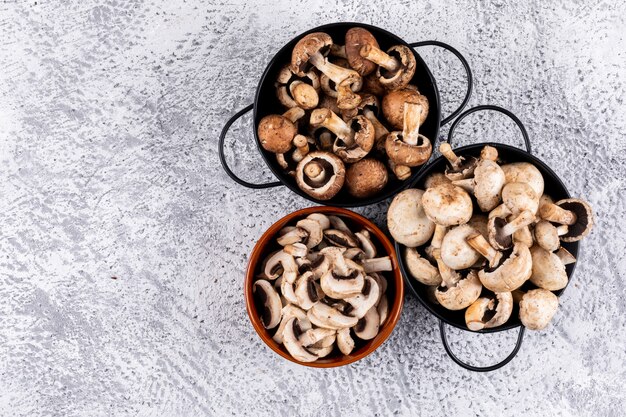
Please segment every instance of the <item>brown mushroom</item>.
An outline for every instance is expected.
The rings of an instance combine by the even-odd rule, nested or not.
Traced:
[[[327,200],[335,196],[341,189],[343,185],[345,177],[345,168],[341,159],[332,153],[320,151],[315,151],[307,154],[298,164],[296,171],[296,180],[299,187],[307,194],[319,200]]]
[[[541,206],[540,217],[551,222],[569,226],[567,233],[561,236],[561,240],[565,242],[573,242],[578,241],[590,233],[594,223],[592,210],[589,204],[583,200],[572,198],[557,201],[553,204],[548,203]]]
[[[388,121],[392,128],[399,130],[404,128],[404,109],[405,103],[414,103],[422,106],[422,111],[419,122],[420,125],[424,123],[428,115],[429,107],[428,99],[423,95],[421,95],[415,86],[410,85],[404,88],[390,92],[383,97],[382,104],[382,109],[384,117]]]
[[[362,57],[360,53],[362,46],[367,45],[371,45],[378,49],[378,43],[375,37],[366,29],[359,27],[353,27],[346,32],[345,39],[345,56],[351,67],[355,70],[362,76],[366,76],[376,71],[377,65],[373,62]]]
[[[383,163],[377,160],[370,158],[365,158],[349,166],[346,172],[346,177],[345,182],[348,192],[353,196],[359,198],[364,198],[372,196],[378,193],[384,188],[387,183],[388,179],[387,169]]]
[[[277,97],[281,103],[287,108],[300,107],[304,109],[313,109],[318,105],[319,99],[318,92],[320,88],[319,76],[313,71],[308,71],[303,78],[296,77],[292,72],[289,63],[280,70],[275,84]]]
[[[263,117],[259,123],[257,131],[261,145],[265,150],[276,153],[287,153],[292,147],[292,142],[298,131],[295,122],[305,115],[304,110],[298,107],[295,107],[290,109],[282,115],[273,114]]]
[[[378,66],[376,74],[381,84],[390,90],[396,90],[404,87],[409,84],[414,75],[416,67],[416,60],[413,52],[409,47],[402,45],[391,46],[386,53],[371,43],[362,46],[360,50],[360,55],[364,58],[377,64]]]
[[[404,128],[402,132],[393,132],[388,135],[385,140],[385,147],[388,157],[396,164],[410,167],[414,167],[422,165],[429,159],[432,152],[432,146],[430,140],[423,135],[419,134],[421,116],[424,110],[423,105],[412,103],[406,103],[404,109]]]
[[[439,147],[439,151],[448,161],[449,165],[445,170],[445,176],[451,181],[457,181],[469,178],[474,174],[474,171],[479,160],[471,156],[467,160],[461,156],[457,156],[455,152],[452,150],[451,145],[447,142],[442,142]]]

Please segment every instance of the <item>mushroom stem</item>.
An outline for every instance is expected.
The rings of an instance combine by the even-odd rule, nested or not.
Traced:
[[[443,240],[448,230],[449,229],[445,226],[440,225],[435,223],[435,227],[431,241],[431,244],[427,247],[425,251],[427,255],[435,260],[434,251],[441,248]]]
[[[545,203],[540,208],[540,217],[551,222],[558,223],[564,225],[572,225],[576,223],[577,219],[576,214],[568,210],[566,210],[555,204],[549,203]]]
[[[362,265],[364,269],[365,273],[377,272],[386,271],[391,271],[393,268],[392,263],[389,256],[382,257],[363,260]]]
[[[420,137],[419,133],[420,121],[423,110],[424,110],[422,104],[410,103],[408,102],[404,104],[404,123],[402,136],[404,142],[410,145],[417,146]]]
[[[502,253],[493,248],[485,238],[479,233],[469,236],[466,240],[468,244],[478,252],[489,261],[490,268],[496,267],[499,263],[502,256]]]
[[[362,112],[365,117],[372,122],[375,132],[375,139],[377,142],[382,138],[384,138],[390,131],[381,123],[372,110],[368,108],[364,108]]]
[[[282,116],[294,123],[304,116],[305,112],[302,108],[298,107],[293,107],[285,112]]]
[[[403,181],[409,178],[411,174],[411,168],[405,165],[398,165],[394,163],[390,158],[388,162],[389,167],[399,180]]]
[[[336,57],[346,59],[347,57],[345,47],[345,45],[342,45],[332,44],[330,48],[330,55]]]
[[[568,265],[576,262],[576,258],[568,251],[565,248],[561,247],[555,253],[564,265]]]
[[[352,78],[354,80],[361,79],[360,75],[356,71],[333,64],[318,51],[309,57],[309,62],[317,68],[321,72],[327,76],[338,85],[348,78]]]
[[[433,257],[437,263],[438,269],[442,279],[442,283],[448,288],[453,287],[461,280],[460,274],[454,270],[448,267],[443,261],[441,257],[441,251],[438,247],[437,249],[433,250]]]
[[[380,49],[371,44],[367,44],[360,48],[360,55],[364,58],[373,62],[389,71],[395,71],[400,67],[400,62]]]
[[[458,157],[454,152],[451,147],[451,145],[447,142],[442,142],[439,148],[440,153],[445,157],[453,168],[457,169],[461,166],[464,159],[463,157]]]
[[[314,127],[324,127],[335,134],[339,138],[348,146],[354,145],[354,137],[355,133],[347,123],[345,122],[330,109],[323,108],[319,108],[312,111],[310,118],[310,124]]]
[[[304,167],[304,173],[313,183],[318,184],[323,183],[326,177],[326,173],[322,165],[319,162],[313,161],[309,163]]]
[[[533,222],[535,217],[531,211],[527,210],[520,213],[516,218],[509,222],[502,228],[502,232],[504,236],[508,236],[513,235],[516,231],[521,229],[527,226]]]
[[[568,225],[561,225],[557,227],[556,226],[557,234],[558,236],[562,236],[567,234],[569,230],[569,229]]]

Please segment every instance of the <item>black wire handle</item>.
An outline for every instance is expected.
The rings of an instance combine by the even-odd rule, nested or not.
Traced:
[[[490,372],[498,369],[509,363],[518,353],[521,347],[525,330],[525,326],[520,326],[520,328],[515,346],[512,352],[502,361],[494,365],[483,367],[474,366],[464,362],[460,359],[452,352],[447,340],[445,329],[445,323],[440,320],[439,325],[440,333],[443,345],[446,352],[455,363],[467,370],[478,372]]]
[[[475,112],[485,110],[491,110],[499,112],[506,115],[510,118],[516,123],[520,130],[522,134],[525,144],[527,152],[530,154],[532,153],[531,145],[527,131],[524,125],[517,116],[508,110],[498,106],[492,105],[480,105],[469,109],[459,116],[450,127],[448,135],[447,142],[452,146],[452,138],[458,124],[466,117]]]
[[[471,97],[473,86],[473,75],[469,64],[463,55],[457,50],[448,44],[438,41],[431,40],[433,41],[423,41],[408,44],[413,48],[423,46],[437,46],[447,50],[453,54],[459,59],[465,70],[468,84],[466,94],[460,106],[448,116],[441,121],[441,126],[443,126],[458,115],[465,107],[468,103]]]
[[[219,139],[218,148],[220,161],[224,170],[230,178],[239,184],[248,188],[255,189],[262,189],[274,187],[282,185],[281,181],[260,184],[256,184],[248,182],[238,177],[228,166],[225,158],[224,149],[224,141],[229,129],[233,123],[243,115],[248,112],[253,108],[253,104],[251,104],[246,107],[235,114],[227,121],[222,130]]]

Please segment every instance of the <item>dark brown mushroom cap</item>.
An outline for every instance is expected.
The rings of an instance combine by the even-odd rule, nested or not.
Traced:
[[[365,198],[376,194],[384,188],[388,180],[388,174],[385,165],[380,161],[370,158],[365,158],[351,165],[346,172],[346,188],[351,195],[358,198]]]
[[[291,148],[293,139],[298,132],[295,124],[282,115],[273,114],[263,117],[260,122],[257,131],[261,146],[266,150],[275,153],[287,153]]]
[[[384,86],[380,83],[379,79],[374,72],[362,78],[363,85],[361,89],[361,93],[369,93],[378,96],[384,96],[387,92]]]
[[[376,70],[377,65],[373,62],[361,57],[360,52],[362,46],[368,44],[376,47],[377,49],[379,46],[377,40],[368,30],[359,27],[355,27],[347,30],[345,37],[345,53],[350,66],[362,76],[365,76],[372,73]]]
[[[321,32],[315,32],[302,37],[293,48],[291,60],[291,67],[293,72],[299,76],[304,76],[309,66],[309,58],[313,55],[319,52],[325,55],[330,49],[333,43],[332,38],[328,34]]]
[[[377,74],[381,83],[389,90],[395,90],[400,89],[408,85],[415,74],[416,64],[416,60],[412,50],[408,47],[403,45],[396,45],[387,50],[387,54],[393,57],[400,62],[400,66],[395,71],[391,71],[379,66],[377,70]]]
[[[563,242],[573,242],[578,241],[589,234],[594,224],[592,209],[588,203],[582,200],[570,198],[558,201],[555,204],[563,209],[570,211],[576,215],[576,222],[568,227],[568,232],[560,237]]]
[[[423,111],[420,120],[420,124],[423,124],[428,115],[429,105],[428,99],[424,96],[420,94],[416,87],[410,85],[398,90],[392,91],[385,95],[382,102],[382,107],[383,115],[393,128],[400,130],[403,128],[404,122],[404,104],[407,102],[421,104],[424,110]]]

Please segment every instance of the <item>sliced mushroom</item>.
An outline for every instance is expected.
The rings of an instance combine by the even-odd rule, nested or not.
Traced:
[[[355,326],[358,322],[359,319],[353,316],[349,316],[344,314],[338,310],[320,301],[313,306],[307,313],[308,319],[315,325],[319,327],[338,330]]]
[[[360,53],[361,48],[365,45],[371,45],[376,48],[378,48],[378,43],[375,37],[366,29],[359,27],[353,27],[346,32],[345,39],[345,56],[349,63],[351,68],[358,72],[361,76],[366,76],[376,71],[377,65],[373,62],[362,57]]]
[[[303,362],[312,362],[318,359],[318,356],[312,353],[304,347],[298,336],[301,331],[298,325],[297,318],[293,317],[287,322],[283,333],[283,343],[288,352],[297,360]]]
[[[298,300],[295,294],[295,282],[293,283],[288,282],[285,278],[281,278],[280,290],[281,294],[289,304],[299,305]]]
[[[327,217],[329,218],[332,228],[343,231],[347,233],[353,233],[350,229],[346,224],[341,218],[337,216],[332,215]]]
[[[381,162],[372,158],[364,158],[348,167],[346,174],[345,184],[349,194],[358,198],[367,198],[379,193],[386,185],[388,181],[388,174],[385,165]]]
[[[314,151],[307,154],[298,164],[296,171],[296,180],[298,185],[305,193],[314,198],[321,200],[328,200],[334,197],[341,189],[343,185],[345,177],[345,168],[343,162],[335,155],[329,152]]]
[[[543,289],[537,289],[529,291],[523,295],[519,305],[519,316],[522,323],[526,328],[533,330],[540,330],[545,328],[552,319],[558,308],[558,297],[550,291]]]
[[[355,233],[355,237],[359,240],[359,244],[363,251],[366,259],[370,259],[375,257],[377,253],[376,247],[375,246],[370,238],[369,233],[367,230],[364,229],[360,232]]]
[[[560,246],[560,241],[559,237],[568,233],[568,225],[561,225],[557,227],[548,221],[542,220],[535,225],[534,232],[534,237],[538,245],[550,252],[556,251]]]
[[[565,266],[559,257],[555,254],[546,250],[539,246],[533,246],[530,250],[532,261],[532,274],[529,280],[538,287],[551,291],[556,291],[566,287],[568,282],[567,272],[566,274]]]
[[[488,328],[493,328],[501,325],[507,322],[511,315],[513,308],[513,298],[511,292],[504,292],[500,293],[495,293],[495,297],[483,297],[479,298],[466,309],[465,316],[466,326],[471,330],[476,331]]]
[[[502,190],[502,198],[503,202],[512,214],[518,214],[524,211],[530,211],[533,215],[537,213],[539,202],[539,196],[529,184],[520,182],[512,182],[505,185]]]
[[[422,106],[422,111],[419,121],[419,125],[423,124],[428,116],[429,104],[428,100],[425,96],[420,94],[416,87],[410,85],[405,88],[392,91],[384,96],[382,102],[382,110],[384,116],[394,130],[400,130],[404,128],[405,122],[404,124],[405,104],[408,103],[414,103]]]
[[[324,236],[332,245],[344,248],[354,248],[359,246],[359,241],[352,233],[348,233],[341,230],[335,229],[328,229],[324,231]]]
[[[404,124],[402,132],[397,131],[389,133],[385,140],[385,149],[388,156],[395,164],[403,166],[414,167],[422,165],[429,159],[432,153],[432,145],[429,139],[423,135],[419,133],[422,113],[427,110],[421,104],[409,103],[405,103],[404,108]]]
[[[383,257],[374,258],[368,259],[364,259],[361,263],[366,274],[367,273],[375,272],[392,271],[393,267],[391,260],[389,256],[385,256]]]
[[[499,265],[494,268],[487,268],[479,271],[478,276],[483,285],[488,289],[494,292],[503,292],[512,291],[520,287],[531,276],[532,270],[532,261],[529,249],[527,246],[518,243],[514,245],[512,250],[508,257],[504,256]]]
[[[376,74],[379,78],[380,83],[390,90],[394,90],[402,88],[408,85],[414,75],[416,66],[416,60],[412,50],[406,46],[402,45],[393,46],[385,52],[380,49],[375,44],[369,43],[362,46],[360,50],[360,55],[364,58],[377,64],[378,66]]]
[[[303,229],[307,231],[308,236],[306,240],[306,247],[310,249],[318,245],[322,240],[324,236],[322,228],[319,222],[315,220],[308,218],[299,220],[296,224],[296,227]]]
[[[409,247],[415,247],[420,246],[427,242],[433,235],[435,228],[435,224],[427,217],[422,204],[422,198],[425,192],[417,189],[408,189],[399,193],[393,200],[389,207],[387,214],[387,225],[390,233],[394,239],[399,243]]]
[[[481,255],[467,243],[466,239],[470,236],[476,235],[477,231],[472,227],[467,224],[463,224],[452,228],[447,232],[442,241],[441,248],[441,257],[443,262],[449,267],[456,270],[460,270],[469,268],[479,260]]]
[[[292,147],[292,142],[298,131],[295,124],[297,120],[301,118],[305,115],[305,111],[299,107],[295,107],[290,109],[282,115],[273,114],[263,117],[259,123],[257,132],[261,145],[265,150],[275,153],[287,153]]]
[[[301,330],[305,331],[311,328],[311,324],[307,317],[306,312],[293,304],[289,304],[284,306],[282,310],[282,319],[278,328],[276,332],[273,337],[273,340],[281,345],[283,342],[283,334],[287,323],[290,319],[294,317],[298,319]]]
[[[296,283],[294,292],[297,300],[297,304],[303,309],[306,310],[310,309],[313,305],[321,299],[321,297],[313,274],[310,270],[301,276]]]
[[[321,213],[313,213],[309,215],[308,214],[307,218],[318,222],[323,230],[330,228],[330,219],[325,215]]]
[[[490,245],[499,250],[503,250],[508,249],[513,246],[513,240],[512,235],[517,231],[527,226],[533,222],[535,218],[534,214],[529,210],[525,210],[508,222],[506,218],[498,217],[491,217],[488,222],[489,238]]]
[[[350,314],[360,319],[366,314],[369,309],[375,306],[381,294],[381,290],[375,280],[369,277],[366,277],[362,292],[355,296],[346,298],[345,301],[350,304],[353,308]]]
[[[382,295],[380,301],[376,307],[379,315],[379,325],[382,326],[386,320],[388,316],[389,312],[389,308],[388,299],[385,295]]]
[[[280,324],[282,313],[282,303],[279,295],[275,290],[270,282],[265,280],[257,280],[253,285],[253,291],[258,310],[261,312],[261,319],[263,324],[266,329],[272,329]]]
[[[506,181],[507,183],[520,182],[530,185],[537,196],[541,196],[543,194],[544,186],[544,179],[540,172],[533,164],[525,162],[516,162],[500,166],[505,174]]]
[[[440,285],[442,280],[438,269],[430,263],[430,261],[421,257],[416,249],[407,247],[405,250],[405,261],[407,269],[410,275],[422,284],[433,286],[431,285]]]
[[[271,280],[275,279],[279,276],[279,272],[282,268],[282,275],[289,283],[293,283],[297,277],[298,267],[293,256],[292,256],[282,250],[275,253],[268,258],[265,265],[264,273],[267,278]]]
[[[461,188],[450,184],[441,184],[437,186],[426,190],[422,197],[422,204],[425,212],[428,218],[435,223],[445,226],[450,226],[467,223],[472,216],[473,210],[472,202],[468,193]]]
[[[300,335],[298,339],[301,344],[306,347],[312,346],[326,338],[330,338],[335,337],[336,331],[332,329],[318,328],[311,328]],[[327,346],[318,346],[321,347],[329,347]]]
[[[359,270],[354,268],[350,268],[347,261],[343,256],[341,249],[334,247],[329,247],[322,250],[325,255],[332,258],[333,268],[327,272],[321,277],[320,282],[322,289],[326,295],[336,299],[342,299],[359,294],[362,290],[364,285],[364,274]]]
[[[446,158],[450,165],[445,170],[445,177],[451,181],[457,181],[466,179],[472,177],[478,162],[478,159],[471,157],[467,160],[461,156],[457,156],[448,142],[442,142],[439,147],[440,153]]]
[[[292,243],[294,244],[285,245],[283,250],[295,258],[301,258],[306,257],[307,253],[308,255],[308,250],[307,246],[301,243]]]
[[[291,226],[287,226],[289,227],[282,228],[278,233],[277,243],[282,246],[285,246],[301,242],[306,239],[308,235],[307,231],[301,228]]]
[[[357,323],[354,327],[354,331],[356,336],[363,340],[370,340],[374,338],[378,333],[379,328],[380,324],[380,318],[376,307],[371,307],[367,312]]]
[[[353,350],[355,346],[355,343],[350,334],[350,328],[344,328],[337,331],[337,345],[342,354],[349,355]]]
[[[565,242],[573,242],[578,241],[590,233],[594,223],[592,209],[588,203],[579,199],[570,198],[559,201],[553,204],[544,204],[541,208],[540,217],[546,220],[556,223],[569,226],[567,233],[561,236],[561,240]]]

